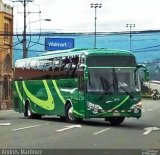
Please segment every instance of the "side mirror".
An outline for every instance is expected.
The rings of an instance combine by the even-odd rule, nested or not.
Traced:
[[[149,81],[149,72],[145,65],[141,64],[139,64],[138,66],[137,64],[137,69],[143,69],[144,75],[144,77],[145,81]]]
[[[145,80],[148,81],[149,81],[149,72],[147,68],[145,71],[144,69],[145,75]]]

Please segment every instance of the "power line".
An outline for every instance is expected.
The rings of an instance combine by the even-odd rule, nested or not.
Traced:
[[[152,46],[141,48],[136,49],[133,51],[145,50],[149,49],[154,50],[150,48],[155,48],[160,47],[160,45],[154,45],[156,46]]]
[[[40,50],[28,50],[28,52],[46,52],[43,50],[44,51]],[[18,48],[14,48],[14,50],[18,51],[22,51],[24,49]]]
[[[151,52],[155,51],[160,52],[160,49],[155,49],[149,50],[145,49],[147,50],[140,50],[134,51],[133,49],[134,54],[135,53],[147,52]]]

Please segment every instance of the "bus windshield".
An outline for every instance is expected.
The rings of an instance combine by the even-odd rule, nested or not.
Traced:
[[[140,91],[140,83],[139,78],[137,74],[137,72],[135,68],[96,68],[93,67],[89,68],[89,79],[87,85],[87,91],[90,92],[103,92],[111,94],[114,93],[119,93],[123,92],[125,93],[136,92]]]

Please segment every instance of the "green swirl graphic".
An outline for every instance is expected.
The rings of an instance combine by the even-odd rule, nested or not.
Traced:
[[[27,88],[24,81],[23,80],[22,84],[24,91],[30,100],[34,103],[43,108],[47,110],[54,110],[55,106],[53,98],[50,90],[46,81],[47,80],[42,80],[47,94],[48,98],[47,100],[42,100],[38,98],[31,93],[30,92]]]

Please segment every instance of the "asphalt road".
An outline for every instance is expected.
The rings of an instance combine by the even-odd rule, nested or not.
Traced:
[[[57,117],[44,117],[40,120],[36,120],[23,118],[23,114],[17,113],[11,110],[7,111],[0,111],[0,149],[57,149],[154,149],[153,151],[160,149],[160,100],[152,101],[154,100],[142,100],[143,106],[142,117],[139,119],[131,118],[127,118],[122,125],[118,126],[112,126],[103,120],[101,119],[84,120],[81,124],[72,124],[64,122]],[[0,154],[5,154],[5,152],[0,152]],[[160,150],[158,152],[160,155]]]

